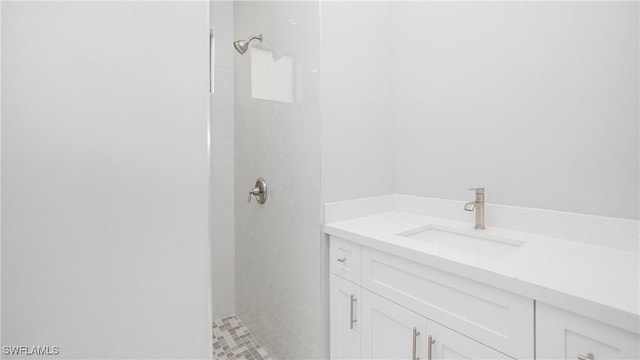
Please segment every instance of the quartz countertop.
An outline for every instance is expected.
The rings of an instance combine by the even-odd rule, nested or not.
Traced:
[[[432,266],[524,296],[635,332],[639,332],[640,311],[639,300],[640,289],[639,282],[640,262],[637,252],[503,228],[487,226],[487,230],[473,230],[473,223],[400,211],[396,208],[386,212],[383,208],[371,215],[356,216],[349,219],[327,222],[324,227],[325,233],[375,249]],[[486,236],[500,238],[516,239],[520,244],[501,256],[480,256],[461,248],[457,249],[406,236],[410,232],[430,227],[435,226],[445,229],[455,229],[465,234]]]

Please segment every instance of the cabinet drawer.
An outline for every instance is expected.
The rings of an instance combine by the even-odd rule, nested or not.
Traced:
[[[330,239],[330,268],[331,272],[355,283],[360,284],[361,280],[361,246],[352,242],[331,236]]]
[[[640,338],[637,334],[551,306],[538,302],[536,306],[536,351],[538,359],[579,359],[579,356],[596,360],[607,359],[640,359]]]
[[[532,300],[425,265],[364,247],[362,255],[362,279],[363,287],[401,304],[433,321],[442,324],[501,352],[517,358],[533,358],[534,336],[534,312]]]

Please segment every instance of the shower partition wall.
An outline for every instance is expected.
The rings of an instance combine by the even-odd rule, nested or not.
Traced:
[[[95,359],[209,358],[211,353],[211,327],[209,309],[208,182],[208,23],[206,2],[130,2],[2,1],[2,63],[1,216],[2,334],[3,359],[35,357],[33,347],[59,353],[59,359]],[[22,355],[6,354],[23,345]]]

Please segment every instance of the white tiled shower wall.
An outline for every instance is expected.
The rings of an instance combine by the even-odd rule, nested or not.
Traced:
[[[262,48],[281,53],[293,59],[294,103],[274,102],[251,98],[251,55],[234,54],[235,118],[235,162],[236,307],[238,315],[271,356],[278,359],[327,358],[327,351],[324,308],[326,301],[319,285],[322,275],[320,262],[322,246],[320,218],[320,106],[318,94],[319,60],[319,2],[252,2],[236,1],[234,5],[234,33],[238,40],[260,33],[264,34]],[[268,200],[262,205],[247,202],[247,192],[260,176],[268,183]]]

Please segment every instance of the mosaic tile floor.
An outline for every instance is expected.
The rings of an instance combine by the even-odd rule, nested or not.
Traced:
[[[263,348],[250,333],[246,327],[238,317],[234,315],[227,318],[217,321],[213,323],[213,360],[237,359],[250,360],[270,360],[270,357]]]

